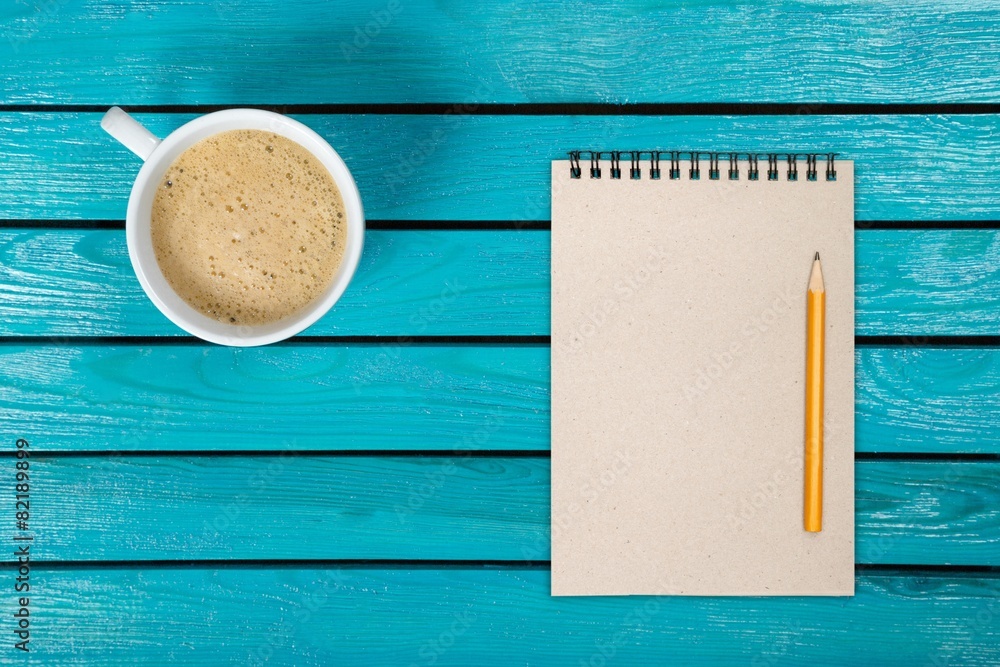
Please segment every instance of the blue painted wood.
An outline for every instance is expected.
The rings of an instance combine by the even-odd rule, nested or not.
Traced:
[[[890,329],[899,334],[924,335],[948,331],[952,334],[1000,334],[1000,234],[995,230],[951,230],[901,233],[890,231],[856,233],[856,329],[859,334],[876,334]],[[878,251],[862,241],[872,235],[884,244]],[[975,302],[978,306],[967,310],[962,303]],[[875,326],[878,321],[884,321],[891,326]]]
[[[857,578],[857,595],[852,598],[683,598],[632,597],[554,598],[549,595],[549,572],[542,570],[463,568],[325,568],[297,567],[208,569],[193,567],[151,569],[140,566],[113,569],[33,570],[39,590],[33,611],[38,630],[32,658],[48,665],[78,663],[81,655],[98,664],[184,663],[204,665],[235,664],[320,665],[531,665],[782,664],[964,665],[993,666],[1000,662],[1000,628],[996,621],[1000,582],[994,578],[862,575]],[[0,602],[6,615],[12,595]]]
[[[241,349],[215,346],[0,346],[0,401],[6,426],[29,440],[36,451],[297,450],[536,450],[548,448],[548,347],[416,346],[404,342],[353,346],[293,345]]]
[[[549,335],[549,232],[537,231],[373,231],[368,233],[364,255],[355,279],[335,308],[305,333],[309,335]],[[184,333],[156,311],[141,290],[129,264],[123,232],[110,230],[0,230],[0,336],[147,335],[180,336]],[[993,230],[952,230],[942,231],[862,230],[856,234],[856,332],[863,335],[994,335],[1000,333],[1000,292],[994,288],[1000,276],[1000,232]]]
[[[305,332],[309,335],[379,335],[399,338],[396,342],[406,346],[408,337],[427,335],[547,335],[549,327],[549,233],[534,231],[368,231],[359,271],[341,299],[323,319]],[[127,335],[187,336],[160,313],[143,293],[130,264],[123,231],[81,230],[0,231],[0,335],[30,336]]]
[[[2,102],[63,103],[216,103],[415,102],[632,101],[885,102],[997,101],[1000,54],[996,49],[997,15],[989,3],[930,3],[914,0],[890,3],[791,2],[622,2],[520,3],[507,0],[471,3],[439,3],[410,0],[376,0],[330,3],[320,0],[297,0],[291,7],[263,0],[217,0],[211,3],[122,0],[111,3],[56,1],[45,3],[5,3],[0,12]]]
[[[35,451],[211,451],[222,450],[299,451],[500,450],[548,451],[549,445],[549,350],[547,346],[438,346],[388,343],[365,345],[292,344],[241,350],[207,345],[0,345],[0,414],[7,429],[31,441]],[[993,349],[931,349],[905,347],[857,349],[856,450],[862,452],[1000,453],[1000,351]]]
[[[471,219],[542,220],[549,218],[550,160],[564,158],[568,150],[654,148],[773,151],[836,151],[856,161],[856,218],[909,220],[1000,219],[1000,162],[989,157],[1000,152],[994,115],[890,116],[672,117],[601,116],[482,116],[446,115],[322,115],[298,117],[325,137],[341,153],[358,182],[367,215],[374,219]],[[0,166],[0,218],[123,218],[132,181],[140,166],[138,159],[99,129],[100,113],[0,113],[0,143],[5,150]],[[190,115],[137,114],[140,119],[161,136],[190,119]]]
[[[35,537],[32,554],[37,561],[120,561],[356,559],[537,561],[550,559],[550,461],[538,458],[472,458],[463,452],[443,457],[243,456],[239,457],[183,456],[34,458],[31,475],[37,490],[31,506]],[[866,462],[856,464],[856,561],[863,564],[1000,566],[1000,463],[944,463]],[[1,522],[0,539],[11,544],[16,529],[13,522]],[[757,511],[749,498],[740,513]],[[13,550],[2,557],[3,562],[17,561]]]
[[[890,452],[965,452],[1000,454],[1000,428],[993,426],[994,420],[1000,419],[1000,352],[994,349],[971,348],[940,350],[904,346],[896,348],[859,348],[857,352],[855,398],[856,403],[855,446],[857,451]]]
[[[866,6],[838,3],[578,3],[562,7],[510,2],[451,3],[224,0],[216,2],[54,2],[0,6],[0,104],[101,104],[388,102],[739,101],[803,103],[801,117],[517,117],[376,115],[303,117],[341,150],[358,179],[369,217],[387,219],[547,219],[547,161],[573,148],[689,147],[710,150],[836,150],[857,161],[858,219],[1000,220],[1000,170],[996,116],[830,117],[808,102],[995,102],[998,91],[997,14],[989,4],[923,3]],[[642,598],[552,599],[546,571],[511,568],[343,568],[340,572],[285,565],[208,569],[182,564],[176,568],[101,566],[32,570],[33,658],[45,664],[166,662],[268,664],[538,664],[777,663],[998,664],[998,578],[991,576],[862,575],[855,599],[668,599],[645,618]],[[371,349],[285,346],[235,355],[215,347],[76,346],[75,335],[172,335],[133,283],[117,232],[9,232],[0,263],[0,324],[10,334],[67,336],[39,347],[5,344],[1,359],[0,418],[77,449],[146,434],[150,448],[222,447],[228,436],[218,424],[281,446],[282,432],[309,448],[334,435],[373,443],[419,448],[462,435],[495,404],[517,409],[517,428],[499,430],[516,448],[546,448],[545,349],[409,348],[380,360]],[[384,509],[422,487],[440,458],[304,458],[244,503],[239,493],[264,459],[110,458],[38,459],[45,550],[60,559],[83,547],[98,558],[141,553],[189,559],[197,521],[223,510],[230,522],[201,553],[331,553],[504,554],[545,523],[545,461],[518,459],[463,462],[399,528]],[[470,279],[468,292],[421,333],[547,333],[547,233],[387,233],[371,235],[370,273],[314,333],[413,334],[448,278]],[[859,233],[858,292],[859,334],[997,334],[997,232]],[[997,452],[996,351],[903,349],[858,351],[858,444],[878,451]],[[865,463],[858,464],[858,558],[864,562],[997,564],[996,463]],[[138,163],[97,129],[98,113],[0,113],[0,218],[119,219]],[[150,115],[143,118],[161,134],[190,116]],[[391,16],[352,51],[353,38],[386,12]],[[353,398],[344,395],[347,378],[365,385]],[[0,613],[13,614],[13,596],[2,597]]]

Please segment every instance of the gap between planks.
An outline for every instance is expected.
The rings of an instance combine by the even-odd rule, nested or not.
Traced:
[[[201,114],[234,108],[255,108],[285,114],[311,115],[328,114],[426,115],[561,116],[797,116],[802,114],[840,116],[867,115],[980,115],[1000,113],[1000,104],[988,102],[948,103],[828,103],[818,102],[772,103],[710,102],[682,103],[678,102],[618,103],[582,102],[528,103],[422,102],[418,103],[319,103],[278,105],[270,104],[171,104],[123,105],[126,111],[133,113],[168,113]],[[29,104],[0,104],[0,112],[103,113],[112,105],[100,104]]]
[[[392,231],[446,231],[450,230],[471,231],[483,230],[488,231],[551,231],[551,220],[416,220],[368,219],[366,223],[366,229]],[[1000,219],[994,220],[855,220],[854,230],[915,230],[919,231],[969,229],[1000,229]],[[63,229],[84,230],[93,229],[124,230],[126,221],[119,219],[71,220],[49,219],[0,219],[0,229]]]

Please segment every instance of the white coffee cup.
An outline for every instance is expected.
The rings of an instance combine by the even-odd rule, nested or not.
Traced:
[[[342,295],[354,274],[362,254],[365,225],[360,195],[356,183],[342,159],[326,141],[310,128],[288,117],[267,111],[250,109],[231,109],[208,114],[195,119],[175,130],[162,141],[120,108],[114,106],[103,116],[101,127],[144,161],[131,190],[126,217],[126,240],[133,269],[146,294],[162,313],[180,328],[207,341],[230,346],[259,346],[279,341],[303,331],[325,314]],[[156,259],[151,236],[151,212],[156,189],[167,169],[185,150],[204,138],[227,130],[252,129],[269,131],[292,140],[310,151],[329,171],[342,195],[347,223],[345,251],[340,265],[330,285],[316,300],[300,311],[277,322],[255,326],[238,325],[221,322],[205,315],[186,303],[171,287],[162,273]]]

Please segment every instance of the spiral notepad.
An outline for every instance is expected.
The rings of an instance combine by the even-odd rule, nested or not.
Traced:
[[[854,319],[853,164],[830,153],[738,153],[659,151],[580,152],[552,164],[552,587],[553,595],[852,595],[854,583]],[[826,376],[823,531],[809,534],[802,529],[806,286],[814,253],[821,253],[826,284]]]

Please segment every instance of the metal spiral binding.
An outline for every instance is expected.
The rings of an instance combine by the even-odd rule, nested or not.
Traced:
[[[580,151],[574,151],[569,153],[570,159],[570,170],[571,178],[577,179],[581,177],[580,156]]]
[[[592,151],[591,158],[590,175],[592,179],[601,179],[600,159],[601,153],[599,152],[593,153]]]
[[[631,158],[630,179],[641,179],[641,153],[638,151],[633,151],[629,153]]]
[[[610,154],[611,165],[610,172],[610,177],[613,179],[620,179],[621,177],[620,159],[621,153],[620,151],[612,151]]]
[[[836,174],[835,167],[834,163],[835,153],[828,153],[827,156],[827,160],[826,179],[829,181],[836,180]]]
[[[767,177],[769,181],[773,181],[778,180],[778,156],[775,154],[768,154],[768,168]]]
[[[708,179],[720,180],[720,152],[683,151],[570,151],[569,155],[570,161],[570,178],[582,179],[581,159],[590,158],[590,179],[600,179],[602,175],[601,166],[602,158],[610,161],[610,179],[621,180],[621,160],[623,155],[628,155],[630,164],[629,179],[642,180],[642,162],[649,161],[648,179],[655,180],[661,179],[660,160],[662,155],[669,155],[670,164],[667,177],[671,180],[682,179],[680,164],[682,157],[689,161],[688,180],[697,180],[701,178],[700,164],[703,157],[708,157]],[[728,152],[728,180],[740,180],[739,161],[745,159],[747,163],[747,180],[759,181],[758,159],[766,156],[768,163],[766,175],[768,181],[780,180],[780,162],[785,161],[785,180],[798,181],[798,159],[804,156],[806,163],[806,181],[818,181],[818,163],[821,158],[825,160],[825,177],[827,181],[834,181],[838,178],[835,166],[836,153],[774,153]]]
[[[659,180],[661,175],[660,166],[660,153],[657,151],[652,151],[650,158],[650,178],[653,180]]]

